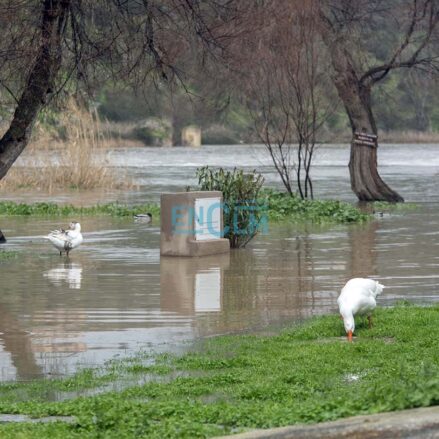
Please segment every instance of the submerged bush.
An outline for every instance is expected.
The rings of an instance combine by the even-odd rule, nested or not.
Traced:
[[[207,166],[198,169],[196,174],[198,178],[198,182],[201,190],[206,191],[221,191],[223,195],[224,205],[224,237],[229,239],[231,248],[244,247],[258,232],[263,225],[266,218],[265,200],[260,197],[260,193],[264,180],[262,175],[255,172],[245,174],[243,170],[234,169],[233,171],[226,171],[222,168],[214,171]]]

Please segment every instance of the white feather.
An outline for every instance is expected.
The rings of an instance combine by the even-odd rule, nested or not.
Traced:
[[[385,287],[377,281],[371,279],[359,278],[355,278],[348,281],[341,291],[341,293],[337,300],[340,312],[343,319],[346,332],[355,330],[355,325],[354,316],[358,314],[363,314],[370,313],[376,306],[376,297],[382,292]]]
[[[65,231],[63,230],[55,230],[49,233],[46,237],[58,251],[62,252],[64,251],[67,253],[76,248],[83,242],[83,238],[81,232],[81,227],[79,223],[71,223],[70,230]]]

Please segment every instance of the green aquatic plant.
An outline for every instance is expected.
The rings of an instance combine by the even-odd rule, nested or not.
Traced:
[[[283,220],[300,221],[306,221],[316,223],[328,222],[341,223],[348,223],[363,222],[370,219],[370,215],[362,212],[357,208],[351,204],[342,201],[326,200],[303,200],[298,197],[290,196],[289,194],[267,189],[262,192],[268,206],[268,213],[270,220],[279,221]]]
[[[76,423],[28,424],[0,425],[1,438],[90,437],[110,437],[187,438],[210,437],[258,428],[266,428],[299,423],[315,423],[354,415],[398,410],[439,404],[439,360],[437,346],[439,334],[439,306],[423,307],[405,304],[394,308],[376,309],[374,327],[369,330],[366,322],[359,322],[353,344],[345,341],[343,325],[336,315],[320,317],[286,328],[274,336],[240,335],[223,336],[202,341],[190,352],[181,356],[166,354],[155,356],[155,364],[149,366],[141,356],[119,362],[111,362],[98,374],[80,372],[67,380],[48,380],[25,383],[4,384],[0,386],[0,409],[2,413],[20,413],[35,416],[62,415],[75,417]],[[60,402],[45,401],[54,389],[67,391],[91,386],[96,378],[96,386],[102,386],[104,380],[120,377],[128,372],[139,378],[156,373],[157,378],[119,391],[110,391],[92,396],[83,396]],[[159,379],[168,373],[169,380]]]

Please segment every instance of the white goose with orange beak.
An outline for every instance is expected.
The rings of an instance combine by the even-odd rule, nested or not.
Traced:
[[[376,306],[376,299],[377,295],[381,294],[385,287],[377,281],[371,279],[361,278],[355,278],[348,281],[341,291],[341,293],[337,300],[341,317],[343,320],[346,333],[347,333],[348,341],[352,341],[353,334],[355,329],[355,323],[354,316],[361,314],[366,314],[369,322],[369,329],[372,325],[372,312]]]

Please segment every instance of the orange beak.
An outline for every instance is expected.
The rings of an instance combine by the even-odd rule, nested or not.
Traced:
[[[348,342],[352,342],[353,339],[353,335],[352,330],[349,330],[347,335],[348,341]]]

